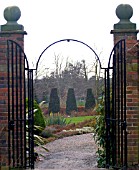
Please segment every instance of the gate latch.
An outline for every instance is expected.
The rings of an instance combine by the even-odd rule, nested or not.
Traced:
[[[14,129],[15,123],[14,125],[14,120],[10,120],[12,121],[9,121],[9,129],[12,130]]]
[[[122,121],[124,122],[121,122],[121,126],[123,130],[126,130],[127,124],[126,126],[126,121]]]

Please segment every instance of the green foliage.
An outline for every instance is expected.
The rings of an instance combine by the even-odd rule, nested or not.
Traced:
[[[62,116],[58,114],[59,115],[56,115],[52,113],[51,113],[49,117],[46,118],[46,122],[47,126],[52,125],[59,125],[64,126],[68,124],[70,123],[68,122],[67,122],[66,118],[65,118]]]
[[[103,95],[102,97],[99,101],[99,102],[96,107],[96,112],[100,115],[96,116],[96,124],[94,128],[94,135],[95,133],[94,137],[96,144],[97,142],[98,148],[97,152],[98,156],[98,160],[97,158],[98,163],[98,167],[101,168],[105,168],[106,166],[106,128],[105,113],[106,115],[105,110],[105,100]],[[110,152],[110,158],[112,157],[111,152],[112,154],[112,147],[109,148]],[[110,160],[110,164],[111,166],[111,162]]]
[[[73,88],[69,88],[68,91],[66,103],[66,113],[69,114],[73,111],[77,111],[77,107],[76,100],[74,92],[74,89]]]
[[[36,132],[40,132],[43,131],[44,128],[43,127],[34,125],[34,141],[35,146],[41,146],[41,148],[42,148],[46,151],[50,151],[45,147],[41,145],[44,145],[45,143],[43,137],[42,137],[39,135],[35,134]],[[29,147],[28,144],[29,135],[29,131],[28,118],[27,120],[26,129],[26,133],[27,147]],[[35,108],[34,113],[37,112],[37,108],[36,110]],[[28,117],[28,110],[26,114],[27,114]],[[27,99],[26,101],[28,101]],[[28,104],[27,105],[28,107]]]
[[[35,126],[35,122],[33,128],[34,132],[34,136],[33,134],[34,138],[34,142],[35,146],[39,146],[46,151],[49,152],[49,151],[44,145],[43,147],[44,143],[45,145],[44,138],[39,135],[35,134],[36,133],[43,131],[44,127],[36,125]],[[27,146],[25,147],[29,147],[28,143],[29,135],[29,130],[30,126],[28,120],[28,99],[26,99],[26,114],[27,118],[26,131],[26,140]],[[40,109],[37,104],[38,103],[34,101],[34,106],[37,108],[33,110],[34,116],[34,121],[35,119],[35,115],[39,115],[38,109]],[[44,121],[44,118],[43,119]],[[46,123],[45,124],[46,126]],[[39,153],[38,154],[39,156]],[[28,157],[27,158],[28,160]]]
[[[34,116],[34,125],[37,126],[41,127],[43,130],[46,126],[46,124],[44,116],[40,108],[38,103],[34,100],[34,111],[35,109]],[[28,99],[26,99],[26,107],[28,110]]]
[[[92,89],[90,88],[88,89],[87,90],[87,94],[85,106],[85,109],[90,109],[94,107],[95,105],[95,100],[94,96],[92,92]]]
[[[34,109],[38,109],[37,110],[34,114],[34,125],[39,126],[43,128],[47,127],[46,126],[46,124],[44,116],[39,106],[35,100],[34,102]]]
[[[104,98],[103,96],[99,103],[96,107],[95,110],[96,108],[96,113],[97,111],[99,115],[97,116],[96,117],[96,124],[94,128],[94,135],[95,133],[94,137],[96,144],[97,142],[98,148],[97,152],[98,156],[98,160],[97,158],[98,163],[98,167],[103,168],[105,167],[106,163],[106,147],[105,149],[106,145],[106,134],[105,119],[105,107],[104,109],[105,105]]]
[[[52,90],[51,88],[50,98],[49,105],[48,109],[50,114],[51,112],[54,113],[58,113],[60,110],[60,100],[58,95],[57,88],[53,88]]]

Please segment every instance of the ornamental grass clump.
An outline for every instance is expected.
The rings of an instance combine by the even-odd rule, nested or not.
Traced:
[[[49,115],[46,119],[46,124],[47,126],[54,125],[59,125],[64,126],[70,123],[71,122],[67,122],[66,118],[65,118],[58,113],[59,114],[50,113],[50,117]]]

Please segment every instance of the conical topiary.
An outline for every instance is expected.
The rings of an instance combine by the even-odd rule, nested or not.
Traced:
[[[60,110],[60,100],[58,95],[57,88],[53,88],[52,90],[51,88],[50,98],[49,105],[48,109],[50,114],[51,112],[54,113],[58,113]]]
[[[90,87],[88,90],[87,88],[87,93],[85,106],[85,110],[93,108],[95,105],[95,100],[94,96],[92,92],[92,90]]]
[[[73,88],[69,88],[68,91],[66,103],[66,113],[69,114],[73,111],[77,111],[77,107],[76,100],[74,92],[74,89]]]

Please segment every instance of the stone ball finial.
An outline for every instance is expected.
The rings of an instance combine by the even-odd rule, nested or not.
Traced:
[[[133,14],[133,8],[128,4],[119,4],[121,5],[117,6],[116,10],[116,14],[119,19],[122,20],[128,20],[129,21]]]
[[[114,24],[114,30],[122,30],[120,29],[129,30],[136,30],[136,24],[131,22],[130,19],[132,17],[133,13],[133,8],[128,4],[121,4],[117,6],[116,11],[115,10],[117,17],[121,20],[116,24]]]
[[[10,7],[6,7],[4,11],[4,17],[7,22],[6,24],[2,25],[1,26],[1,31],[24,31],[24,29],[23,25],[18,24],[17,22],[19,19],[21,15],[21,11],[20,11],[19,7],[15,6],[8,6]]]
[[[19,19],[21,15],[21,11],[20,11],[19,7],[15,6],[11,6],[6,8],[5,7],[4,13],[4,17],[7,21],[8,22],[17,22]]]

